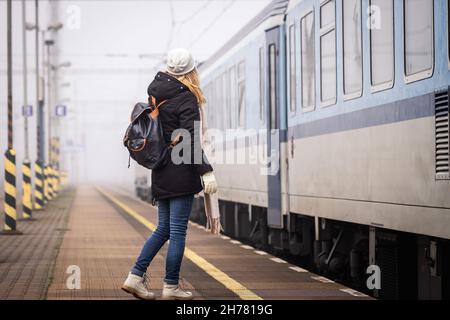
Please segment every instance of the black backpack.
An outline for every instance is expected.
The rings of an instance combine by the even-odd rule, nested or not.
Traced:
[[[129,151],[129,157],[133,158],[137,163],[149,169],[156,169],[165,165],[169,159],[169,149],[170,145],[164,139],[162,127],[159,117],[159,107],[164,104],[167,100],[161,102],[156,105],[156,99],[151,95],[148,103],[137,103],[132,111],[131,122],[126,131],[123,141],[124,145]],[[128,165],[130,168],[130,159]]]

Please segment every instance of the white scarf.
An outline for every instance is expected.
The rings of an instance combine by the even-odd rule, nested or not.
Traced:
[[[218,192],[212,194],[204,194],[204,200],[205,212],[207,220],[206,230],[210,231],[213,235],[214,234],[218,235],[223,229],[220,222],[220,214],[219,205]],[[208,158],[209,159],[207,151],[209,150],[210,146],[210,142],[207,131],[207,123],[206,118],[203,107],[199,107],[200,111],[200,135],[201,145],[203,150]]]

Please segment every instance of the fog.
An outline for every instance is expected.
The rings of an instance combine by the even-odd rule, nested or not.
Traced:
[[[39,1],[40,11],[40,27],[44,28],[57,22],[63,23],[64,27],[56,32],[47,32],[46,38],[55,39],[55,46],[51,47],[50,59],[52,66],[70,62],[70,67],[60,67],[52,76],[51,107],[61,103],[68,107],[68,115],[59,118],[52,116],[52,134],[61,137],[61,167],[69,173],[71,181],[76,183],[97,182],[119,185],[131,189],[134,181],[134,164],[128,169],[128,154],[122,143],[123,134],[127,126],[131,109],[135,103],[147,99],[146,88],[162,65],[164,55],[170,48],[185,47],[191,50],[197,60],[201,61],[209,57],[267,4],[271,0],[157,1],[104,0],[100,1]],[[24,120],[21,107],[24,103],[22,49],[22,1],[13,1],[13,96],[14,118],[14,147],[17,152],[17,163],[21,163],[24,156]],[[2,153],[7,147],[7,128],[6,27],[6,1],[0,1],[0,146]],[[35,55],[34,31],[28,31],[27,35],[28,95],[29,104],[36,105]],[[30,160],[36,160],[36,116],[29,117]],[[34,25],[34,1],[26,1],[26,20]],[[3,173],[3,160],[0,167]]]

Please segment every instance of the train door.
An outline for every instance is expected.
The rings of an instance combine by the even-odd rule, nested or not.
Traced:
[[[284,147],[286,139],[286,129],[287,125],[285,89],[285,44],[283,28],[279,26],[266,31],[266,49],[267,57],[266,61],[267,75],[267,123],[268,134],[267,141],[267,149],[269,162],[267,179],[268,185],[268,214],[267,212],[268,225],[273,228],[283,228],[283,215],[289,211],[288,207],[286,186],[287,172],[287,167]]]

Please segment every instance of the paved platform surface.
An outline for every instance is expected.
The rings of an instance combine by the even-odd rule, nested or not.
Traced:
[[[144,242],[155,227],[157,219],[157,209],[122,191],[114,189],[83,186],[73,190],[67,190],[48,204],[46,209],[35,213],[36,221],[28,222],[20,221],[18,225],[24,235],[10,236],[0,236],[0,299],[136,299],[120,289]],[[260,251],[224,236],[215,236],[205,231],[203,226],[190,222],[186,249],[181,271],[183,288],[193,291],[195,299],[344,299],[371,299],[369,297],[288,263],[265,252]],[[159,298],[162,290],[167,243],[155,258],[148,271],[152,289]],[[73,280],[79,275],[79,286]]]
[[[135,299],[120,289],[123,282],[143,243],[144,239],[93,187],[79,188],[70,214],[69,229],[65,234],[57,259],[52,282],[47,295],[47,299]],[[72,289],[67,287],[67,280],[69,276],[67,269],[71,266],[78,266],[80,271],[80,289]],[[154,270],[159,272],[152,275],[156,276],[163,273],[163,261],[161,256],[157,256],[153,265]],[[153,283],[158,286],[162,283]]]
[[[68,211],[75,193],[75,190],[66,190],[48,204],[45,210],[34,212],[35,221],[18,221],[17,228],[24,234],[20,235],[0,235],[0,300],[5,299],[43,299],[45,298],[55,260],[61,240],[67,224]],[[3,204],[0,200],[1,209],[3,212]],[[3,218],[1,222],[3,225]]]
[[[70,214],[69,229],[66,233],[57,258],[51,285],[48,292],[47,299],[135,299],[119,289],[147,237],[152,233],[149,228],[157,222],[157,213],[155,208],[125,193],[110,189],[101,189],[102,194],[92,187],[79,188]],[[183,286],[193,291],[195,299],[239,299],[243,298],[258,299],[368,299],[368,297],[329,280],[313,274],[270,255],[225,237],[211,235],[200,225],[190,223],[186,250],[181,271]],[[153,261],[148,271],[151,288],[160,296],[164,274],[164,260],[167,243]],[[80,269],[80,289],[69,289],[66,283],[69,276],[67,268],[74,265]]]

